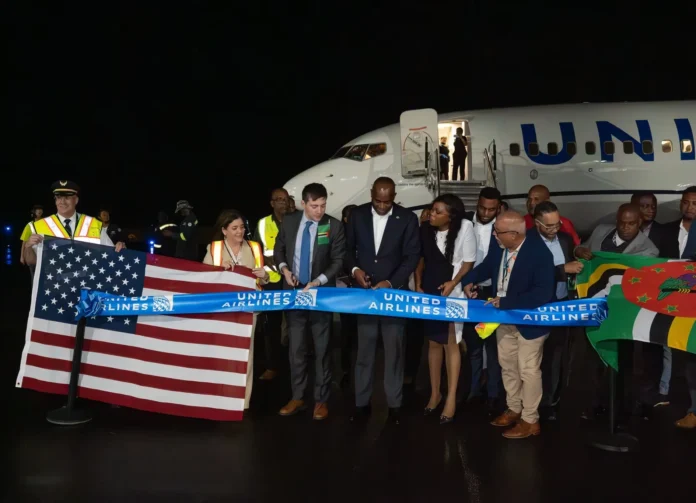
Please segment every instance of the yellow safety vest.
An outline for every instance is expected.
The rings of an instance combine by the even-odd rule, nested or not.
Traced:
[[[223,240],[211,242],[210,251],[214,266],[222,266],[222,252],[224,245]],[[251,248],[254,258],[254,267],[259,268],[264,267],[264,260],[262,248],[260,244],[254,241],[247,241],[247,242]],[[261,286],[260,277],[257,281],[257,285]]]
[[[273,257],[275,242],[279,232],[278,227],[271,214],[258,221],[258,232],[264,250],[263,255],[266,257]],[[274,283],[278,283],[282,277],[275,267],[266,266],[264,267],[269,274],[269,282]]]
[[[51,237],[71,239],[57,215],[52,215],[35,222],[28,223],[23,232],[23,236],[27,233]],[[100,237],[102,226],[102,222],[93,217],[84,214],[79,216],[77,224],[73,231],[73,240],[99,244],[101,241]]]

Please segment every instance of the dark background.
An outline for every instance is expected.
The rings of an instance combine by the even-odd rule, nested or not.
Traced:
[[[571,7],[551,7],[541,4],[512,5],[471,2],[391,5],[323,2],[299,4],[259,3],[255,6],[214,8],[197,1],[149,5],[124,3],[66,5],[17,2],[2,14],[7,44],[2,114],[5,125],[2,157],[4,192],[0,221],[24,225],[32,205],[39,202],[54,210],[49,185],[58,178],[70,178],[82,186],[81,210],[95,215],[101,203],[113,207],[112,219],[123,226],[144,226],[154,222],[158,209],[173,213],[177,199],[189,199],[203,225],[210,225],[221,208],[237,207],[252,220],[268,212],[268,191],[285,183],[291,176],[331,156],[342,144],[369,130],[398,121],[401,111],[429,106],[441,112],[496,107],[557,103],[688,99],[693,96],[693,44],[689,37],[689,12],[664,4],[581,4]]]

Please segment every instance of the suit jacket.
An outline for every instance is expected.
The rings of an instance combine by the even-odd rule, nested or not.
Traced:
[[[662,225],[661,233],[662,245],[660,251],[660,256],[664,258],[669,258],[673,259],[684,258],[692,260],[696,260],[696,226],[692,223],[688,237],[686,246],[683,254],[680,254],[679,245],[679,234],[682,219],[681,219]]]
[[[541,239],[538,233],[528,233],[525,240],[520,249],[510,275],[506,296],[500,299],[500,309],[506,310],[515,309],[534,309],[556,300],[555,292],[556,288],[555,269],[552,253]],[[496,246],[492,246],[483,262],[467,274],[462,280],[462,286],[471,283],[477,284],[488,279],[492,281],[493,297],[497,296],[497,285],[503,250],[496,242]],[[517,325],[517,329],[525,339],[534,339],[549,333],[550,328],[546,326],[526,325]]]
[[[632,242],[627,246],[623,252],[625,254],[658,257],[659,253],[657,246],[646,236],[641,231]],[[592,251],[601,251],[601,246],[604,239],[616,230],[616,226],[609,224],[600,224],[595,229],[588,240],[582,246],[589,248]]]
[[[395,204],[392,208],[392,214],[388,219],[379,250],[375,250],[373,224],[372,203],[367,203],[354,208],[349,219],[346,232],[347,248],[346,262],[348,271],[352,271],[354,267],[358,267],[370,276],[373,287],[381,281],[388,280],[394,289],[408,289],[409,276],[413,273],[420,259],[421,250],[418,219],[413,212]]]
[[[313,247],[311,281],[315,280],[323,273],[328,280],[325,286],[336,286],[336,277],[342,269],[345,256],[345,237],[342,222],[326,214],[319,222],[319,226],[329,224],[329,243],[320,245],[318,241],[319,235],[316,235]],[[296,241],[303,212],[293,212],[284,216],[274,247],[274,258],[275,264],[285,263],[292,270],[294,261]],[[286,290],[295,288],[288,284],[283,275],[283,285]],[[296,275],[299,271],[293,271]]]
[[[565,264],[557,266],[555,266],[555,277],[557,282],[564,282],[568,279],[567,274],[565,271],[565,265],[568,263],[576,260],[573,253],[575,247],[573,238],[570,234],[563,232],[558,232],[557,235],[559,241],[565,258]],[[527,235],[535,234],[541,238],[541,236],[538,232],[537,227],[527,231]]]

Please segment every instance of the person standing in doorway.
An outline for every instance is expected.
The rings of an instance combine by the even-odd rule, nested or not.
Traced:
[[[463,129],[460,127],[456,129],[456,134],[454,142],[453,165],[452,180],[457,181],[457,174],[459,171],[459,180],[464,181],[465,179],[465,167],[467,155],[468,155],[467,150],[468,144],[467,139],[464,135]]]

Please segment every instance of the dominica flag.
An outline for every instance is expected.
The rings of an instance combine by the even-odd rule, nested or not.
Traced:
[[[665,345],[680,350],[696,353],[696,263],[686,261],[597,252],[592,260],[585,262],[584,272],[578,275],[577,287],[580,297],[607,297],[609,315],[599,328],[587,328],[587,335],[602,359],[609,365],[618,369],[618,340],[634,340]]]

